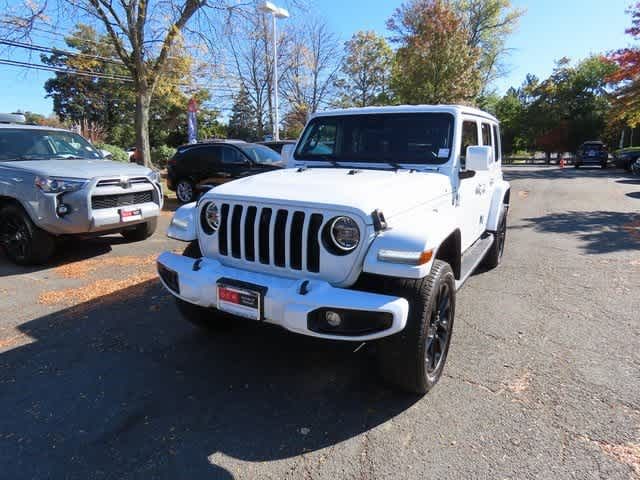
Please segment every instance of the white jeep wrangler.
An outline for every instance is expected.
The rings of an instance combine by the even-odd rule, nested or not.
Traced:
[[[158,270],[164,286],[176,297],[179,309],[189,321],[211,329],[238,316],[275,324],[293,332],[327,339],[375,343],[381,372],[388,381],[409,392],[425,393],[440,379],[447,356],[454,322],[456,292],[481,262],[488,269],[499,265],[504,247],[510,190],[502,175],[499,124],[495,117],[476,109],[462,106],[400,106],[329,111],[314,115],[307,125],[290,160],[290,168],[233,181],[212,189],[197,202],[181,207],[175,214],[167,235],[190,243],[183,255],[165,252],[158,259]]]

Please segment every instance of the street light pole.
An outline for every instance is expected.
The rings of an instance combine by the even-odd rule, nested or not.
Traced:
[[[273,32],[273,50],[274,54],[273,65],[273,79],[272,77],[273,91],[274,118],[273,125],[273,137],[274,141],[279,141],[279,106],[278,83],[278,68],[277,45],[277,19],[289,18],[289,12],[285,9],[278,7],[272,3],[267,1],[259,8],[264,12],[272,14]]]

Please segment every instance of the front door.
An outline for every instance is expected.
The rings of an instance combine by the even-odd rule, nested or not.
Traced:
[[[470,118],[463,121],[462,130],[460,157],[461,166],[456,197],[456,201],[461,229],[461,247],[463,251],[467,250],[480,236],[484,230],[481,224],[483,213],[483,184],[487,184],[486,173],[465,171],[466,153],[467,147],[481,145],[480,136],[480,124],[474,119]]]

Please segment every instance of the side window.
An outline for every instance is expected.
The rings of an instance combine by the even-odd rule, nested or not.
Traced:
[[[494,148],[494,160],[497,162],[501,162],[502,157],[501,156],[501,140],[500,135],[499,128],[497,125],[493,125]]]
[[[467,147],[479,145],[478,131],[477,127],[477,123],[474,121],[464,121],[462,127],[461,152],[460,150],[461,167],[464,168],[466,163],[466,153]]]
[[[491,128],[490,125],[486,123],[482,123],[482,136],[483,146],[492,146]]]
[[[235,148],[231,147],[222,147],[222,164],[244,164],[245,160],[241,153],[236,150]]]

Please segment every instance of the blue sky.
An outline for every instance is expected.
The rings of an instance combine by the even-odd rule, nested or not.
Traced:
[[[496,86],[499,92],[504,92],[508,87],[520,85],[527,73],[533,73],[542,78],[550,73],[556,60],[564,56],[574,59],[581,59],[593,53],[605,52],[628,45],[630,39],[624,33],[630,22],[629,16],[624,13],[631,0],[512,0],[514,5],[526,10],[517,32],[509,39],[508,46],[510,53],[508,60],[509,74],[499,81]],[[316,9],[328,22],[333,31],[337,33],[341,40],[347,40],[356,30],[374,30],[386,36],[385,22],[401,2],[389,0],[315,0]],[[18,109],[46,114],[52,111],[51,99],[45,99],[43,84],[49,76],[47,72],[24,71],[18,68],[0,65],[0,111],[14,111]],[[11,58],[25,61],[18,53],[12,53]],[[6,58],[10,54],[0,49],[0,58]],[[39,42],[46,44],[47,39],[41,38]]]

